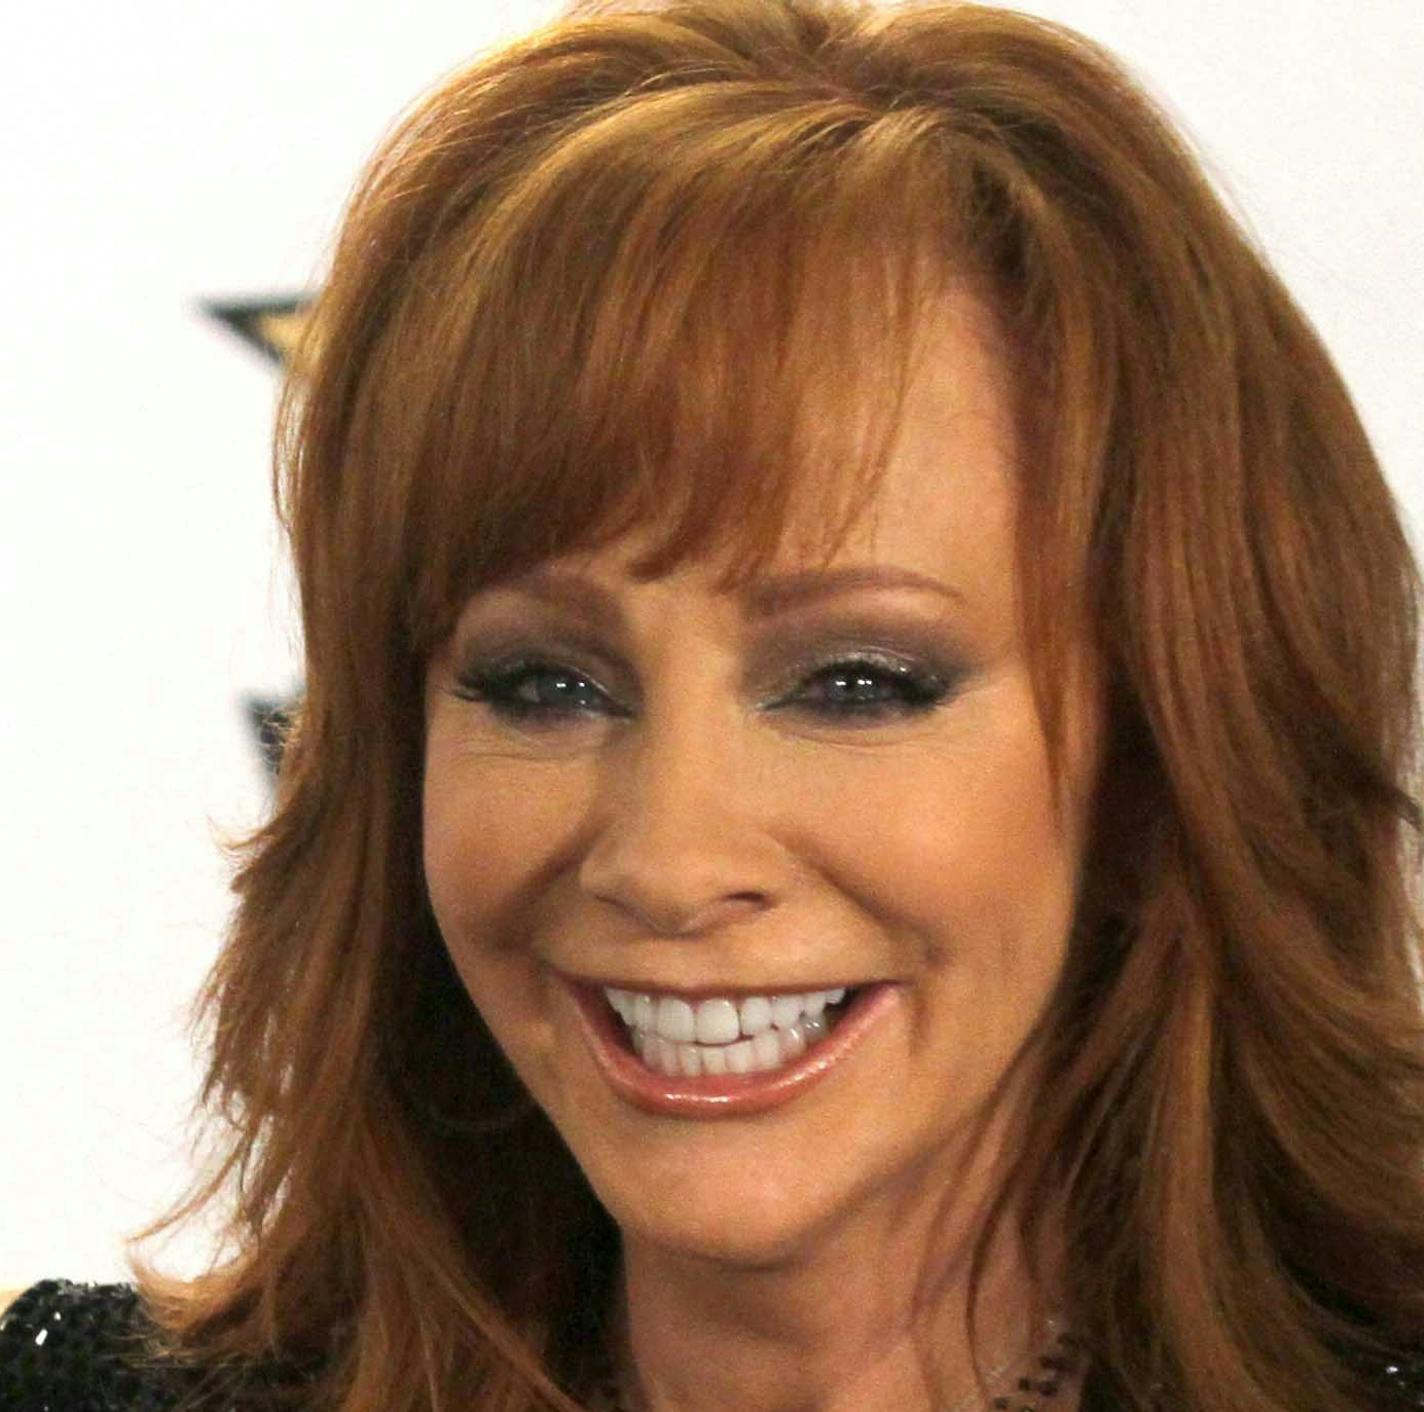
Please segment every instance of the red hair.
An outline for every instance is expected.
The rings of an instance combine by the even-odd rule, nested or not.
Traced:
[[[1370,1397],[1353,1364],[1418,1330],[1424,1310],[1424,1042],[1418,993],[1417,574],[1394,503],[1343,384],[1318,338],[1161,115],[1104,51],[1058,25],[963,3],[880,8],[847,0],[668,0],[591,4],[481,59],[422,100],[379,151],[355,192],[279,431],[279,494],[301,585],[307,677],[271,820],[240,847],[236,918],[203,1000],[213,1039],[205,1096],[224,1119],[222,1163],[168,1222],[231,1199],[228,1258],[191,1283],[140,1270],[142,1289],[171,1346],[196,1359],[312,1358],[322,1374],[307,1402],[344,1412],[570,1408],[586,1383],[616,1271],[617,1235],[549,1122],[530,1104],[453,974],[425,900],[419,853],[423,665],[474,588],[519,567],[651,524],[662,534],[646,573],[728,544],[751,571],[771,552],[799,496],[825,497],[828,551],[874,491],[927,308],[949,281],[972,280],[1013,348],[1024,429],[1018,564],[1029,662],[1055,768],[1061,765],[1062,664],[1085,632],[1104,668],[1110,732],[1068,965],[1033,1046],[1040,1083],[993,1217],[1062,1208],[1074,1322],[1124,1409],[1158,1385],[1168,1405],[1269,1412],[1355,1408]]]

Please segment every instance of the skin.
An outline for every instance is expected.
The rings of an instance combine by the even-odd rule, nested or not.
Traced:
[[[652,1408],[838,1411],[941,1409],[974,1387],[963,1323],[964,1259],[1017,1106],[1007,1106],[976,1147],[969,1128],[1041,1012],[1062,969],[1078,883],[1087,802],[1099,755],[1099,711],[1082,662],[1068,685],[1069,805],[1058,818],[1016,618],[1013,548],[1015,443],[1007,362],[968,295],[947,303],[910,399],[881,497],[835,563],[913,569],[953,591],[864,586],[793,604],[764,619],[713,587],[712,565],[694,563],[642,585],[624,571],[635,542],[561,563],[607,589],[617,616],[603,625],[506,585],[471,600],[428,673],[424,861],[435,916],[464,984],[525,1083],[555,1123],[624,1234],[626,1345]],[[709,1119],[651,1116],[614,1095],[596,1068],[553,971],[662,989],[809,989],[840,982],[895,981],[896,1003],[839,1069],[788,1104],[753,1117]],[[461,667],[498,657],[512,645],[538,649],[577,673],[576,709],[541,725],[507,721],[459,688]],[[953,688],[930,712],[828,717],[814,710],[834,689],[822,667],[873,650],[947,671]],[[1026,1325],[1021,1251],[1000,1245],[989,1268],[982,1354],[1042,1348]],[[547,674],[520,689],[537,701],[565,700]],[[939,1365],[932,1389],[916,1341],[931,1339]],[[803,566],[793,547],[774,571]],[[1053,1406],[1076,1406],[1071,1385]]]

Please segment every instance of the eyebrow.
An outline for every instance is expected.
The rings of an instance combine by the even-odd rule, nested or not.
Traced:
[[[929,592],[960,603],[964,596],[954,587],[928,575],[895,566],[847,565],[824,569],[800,570],[758,577],[745,584],[738,593],[747,617],[758,619],[768,618],[821,599],[862,589],[907,589]],[[622,618],[615,595],[602,584],[579,573],[550,566],[540,566],[490,587],[520,593],[561,606],[573,607],[601,626],[612,626]]]

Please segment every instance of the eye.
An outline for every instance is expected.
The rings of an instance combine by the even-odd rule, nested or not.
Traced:
[[[605,711],[612,716],[627,716],[627,712],[616,706],[585,674],[565,665],[536,658],[522,658],[485,668],[473,667],[460,674],[455,693],[464,699],[485,703],[498,718],[523,725],[556,725],[562,720]]]
[[[836,720],[871,723],[887,717],[916,715],[933,709],[948,696],[952,683],[940,673],[916,667],[897,658],[868,653],[839,659],[819,667],[806,676],[796,691],[773,704],[779,709],[793,708],[808,710],[811,714]]]
[[[804,670],[794,689],[769,703],[767,709],[801,711],[817,717],[851,725],[866,724],[928,712],[941,703],[951,692],[953,680],[937,671],[916,667],[898,658],[862,652]],[[499,719],[525,727],[559,727],[581,717],[604,715],[623,719],[631,715],[585,674],[565,664],[532,656],[485,667],[470,667],[460,677],[455,693],[463,699],[481,702]]]

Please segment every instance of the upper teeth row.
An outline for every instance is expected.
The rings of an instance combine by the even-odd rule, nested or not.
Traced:
[[[847,994],[844,987],[798,994],[754,995],[737,999],[718,997],[705,999],[694,1004],[671,995],[654,995],[604,988],[610,1004],[629,1027],[657,1034],[672,1043],[722,1044],[754,1036],[771,1028],[788,1029],[804,1015],[819,1016],[828,1005],[838,1004]]]

